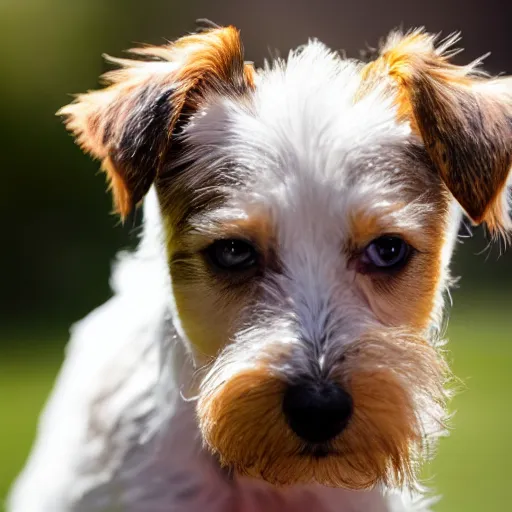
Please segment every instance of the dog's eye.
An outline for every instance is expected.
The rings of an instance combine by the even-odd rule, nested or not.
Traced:
[[[372,241],[366,248],[362,256],[362,263],[376,269],[382,269],[397,270],[403,266],[407,261],[411,252],[411,247],[402,239],[396,236],[382,236]]]
[[[216,241],[208,247],[206,251],[210,261],[218,269],[230,271],[240,271],[247,270],[255,266],[258,261],[258,253],[254,247],[249,243],[245,241],[236,239],[224,239]]]

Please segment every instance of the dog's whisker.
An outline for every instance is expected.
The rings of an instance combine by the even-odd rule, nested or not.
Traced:
[[[191,397],[189,397],[185,396],[184,391],[180,389],[179,395],[180,393],[180,398],[185,402],[186,402],[190,403],[198,401],[199,395],[195,395]]]

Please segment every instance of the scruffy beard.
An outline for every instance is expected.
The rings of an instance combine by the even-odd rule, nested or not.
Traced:
[[[347,427],[339,436],[320,446],[310,446],[295,435],[288,425],[282,411],[282,399],[287,384],[280,369],[286,364],[286,350],[277,343],[254,358],[245,350],[231,346],[218,357],[201,384],[197,407],[198,421],[205,445],[218,457],[220,464],[233,470],[238,474],[256,477],[278,486],[313,483],[350,489],[367,489],[379,484],[392,487],[414,486],[420,461],[431,455],[432,442],[444,431],[448,393],[445,388],[450,372],[438,348],[419,335],[392,329],[368,332],[348,345],[330,370],[328,377],[336,380],[352,397],[354,405],[353,415]]]

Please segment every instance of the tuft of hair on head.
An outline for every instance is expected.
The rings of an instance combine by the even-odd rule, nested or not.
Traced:
[[[109,62],[116,64],[120,67],[103,75],[104,89],[77,95],[73,102],[59,110],[57,114],[64,117],[66,126],[83,150],[101,161],[102,170],[106,173],[113,195],[114,208],[123,220],[142,199],[156,178],[166,157],[180,120],[185,120],[200,108],[211,94],[242,95],[253,86],[253,67],[244,62],[242,46],[238,30],[233,27],[215,27],[180,38],[175,42],[160,46],[148,46],[129,50],[133,58],[125,59],[106,57]]]
[[[507,241],[512,231],[507,183],[510,179],[512,162],[512,77],[491,77],[479,69],[483,57],[465,66],[454,65],[450,59],[460,51],[452,46],[460,40],[458,33],[439,41],[439,37],[427,33],[422,28],[405,33],[393,32],[381,47],[379,57],[362,68],[361,95],[385,82],[396,98],[398,118],[409,121],[413,132],[421,138],[435,168],[454,197],[475,225],[485,223],[494,236],[501,235]]]

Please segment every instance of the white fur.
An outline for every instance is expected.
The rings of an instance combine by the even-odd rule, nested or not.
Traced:
[[[224,97],[213,98],[207,110],[198,115],[186,130],[187,138],[195,149],[189,156],[200,172],[201,167],[221,168],[228,163],[237,167],[241,183],[226,192],[232,197],[221,211],[210,212],[213,218],[225,221],[260,212],[271,217],[278,232],[279,253],[287,278],[277,277],[283,296],[294,301],[294,311],[307,339],[314,342],[324,327],[318,316],[327,318],[330,306],[336,306],[346,339],[351,340],[375,320],[366,303],[353,291],[354,272],[348,270],[343,248],[350,234],[349,215],[356,210],[389,218],[397,233],[422,230],[431,212],[431,205],[419,199],[392,213],[386,212],[403,194],[402,190],[384,174],[371,173],[372,169],[400,172],[402,147],[414,138],[408,123],[398,123],[392,96],[378,87],[357,103],[354,96],[360,84],[360,63],[343,59],[316,40],[308,45],[291,53],[287,61],[267,65],[258,77],[256,90],[251,102],[240,103]],[[442,276],[431,327],[440,327],[444,304],[443,295],[450,278],[448,268],[461,215],[460,207],[454,201],[442,256]],[[271,337],[265,320],[266,338]],[[282,311],[283,304],[278,304],[278,312]],[[280,337],[287,337],[281,328]],[[201,151],[207,145],[208,152]]]
[[[145,200],[144,236],[136,253],[123,255],[115,270],[113,280],[114,297],[74,327],[65,362],[41,420],[34,449],[9,498],[9,512],[131,511],[136,512],[311,512],[427,512],[430,504],[417,496],[378,489],[357,492],[313,486],[277,491],[263,482],[227,477],[202,447],[193,407],[183,396],[193,372],[189,346],[174,310],[156,196],[153,189]],[[382,206],[396,190],[389,190],[386,183],[365,181],[355,188],[347,186],[348,170],[361,165],[395,165],[394,160],[382,157],[382,148],[402,144],[411,136],[409,126],[397,124],[391,101],[378,90],[356,105],[351,101],[359,83],[358,64],[341,60],[314,41],[302,53],[292,54],[287,64],[263,71],[252,105],[242,107],[229,100],[218,101],[189,127],[188,135],[192,143],[211,145],[211,152],[196,155],[198,164],[235,158],[242,172],[258,175],[258,187],[248,187],[237,200],[238,213],[249,205],[270,209],[280,230],[282,250],[292,277],[286,284],[290,296],[303,305],[297,310],[305,337],[317,338],[318,316],[326,306],[326,296],[344,305],[344,319],[367,314],[367,309],[350,290],[348,273],[339,282],[340,268],[345,265],[340,248],[347,230],[344,219],[350,206],[364,204],[371,208],[377,195]],[[447,269],[456,232],[454,226],[448,236],[442,265]],[[421,221],[420,208],[413,208],[400,218],[405,225]],[[457,224],[460,209],[454,207],[453,226]]]
[[[154,427],[161,424],[158,380],[160,364],[161,337],[174,335],[162,330],[168,308],[168,284],[165,279],[166,271],[158,230],[154,229],[158,221],[155,195],[152,190],[146,201],[146,231],[136,254],[125,254],[115,270],[113,284],[116,295],[74,327],[65,363],[40,423],[38,437],[27,465],[14,486],[8,502],[10,512],[88,512],[117,510],[139,512],[262,512],[309,512],[311,503],[306,496],[313,494],[319,501],[318,512],[407,512],[428,510],[414,506],[408,494],[383,497],[378,491],[356,492],[317,487],[291,490],[286,498],[290,508],[284,509],[278,502],[273,509],[274,492],[265,484],[244,479],[230,482],[201,447],[192,404],[185,402],[179,393],[180,381],[187,373],[188,358],[179,338],[173,344],[171,374],[174,392],[168,420],[162,432]]]

